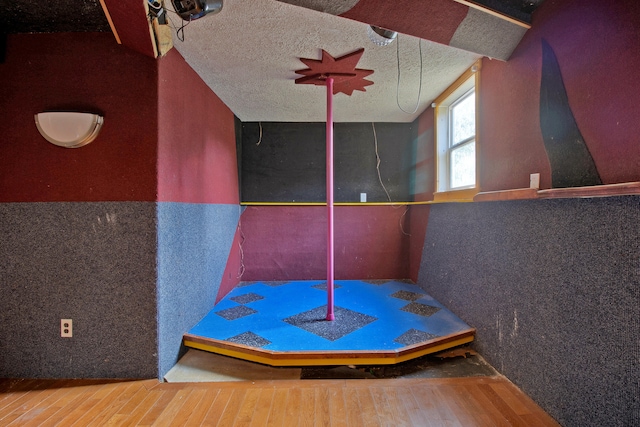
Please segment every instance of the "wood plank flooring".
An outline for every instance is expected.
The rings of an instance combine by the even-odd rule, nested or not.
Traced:
[[[416,426],[427,427],[448,426],[559,426],[554,420],[516,387],[502,376],[434,379],[318,380],[291,380],[215,383],[161,383],[156,380],[119,381],[115,380],[52,380],[0,379],[0,426],[283,426]]]

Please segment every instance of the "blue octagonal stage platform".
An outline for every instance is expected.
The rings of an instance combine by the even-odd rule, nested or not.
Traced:
[[[327,298],[326,281],[254,282],[242,283],[217,304],[212,311],[184,336],[184,344],[189,347],[274,366],[315,366],[395,364],[470,342],[474,339],[475,330],[414,284],[392,280],[357,281],[353,280],[336,280],[335,285],[335,321],[325,321]]]

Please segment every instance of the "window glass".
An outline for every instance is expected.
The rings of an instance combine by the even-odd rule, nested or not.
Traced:
[[[451,150],[450,157],[451,155],[451,188],[467,187],[475,185],[475,165],[476,161],[475,148],[475,140],[458,146]]]
[[[465,140],[475,135],[475,91],[473,91],[466,95],[454,105],[451,107],[452,127],[452,146],[456,145]]]
[[[476,63],[464,73],[434,101],[436,172],[437,185],[434,200],[446,200],[458,197],[466,197],[477,192],[476,169],[478,151],[476,121],[478,97],[478,74],[480,63]]]

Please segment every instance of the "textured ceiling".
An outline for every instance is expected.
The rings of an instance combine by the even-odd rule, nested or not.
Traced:
[[[369,78],[375,84],[366,88],[366,92],[355,92],[351,97],[339,93],[334,99],[335,121],[411,122],[438,95],[481,56],[402,34],[391,45],[383,47],[374,45],[367,36],[367,24],[271,0],[228,0],[220,13],[194,21],[184,29],[185,42],[174,41],[174,46],[205,81],[242,121],[274,121],[305,122],[326,120],[325,91],[322,87],[294,84],[296,70],[307,68],[298,58],[320,59],[322,48],[335,57],[341,56],[363,47],[365,51],[357,67],[375,71]],[[418,108],[416,104],[420,90],[420,42],[422,50],[422,91]],[[398,91],[398,52],[400,68],[400,83]]]
[[[364,48],[358,67],[375,70],[368,78],[375,83],[364,92],[355,92],[351,97],[341,94],[334,96],[335,121],[410,122],[471,64],[483,55],[495,57],[507,56],[525,31],[465,7],[465,21],[457,27],[449,45],[426,40],[438,39],[419,31],[447,25],[447,13],[432,25],[424,25],[425,0],[400,0],[396,3],[377,0],[225,0],[222,12],[192,22],[183,29],[184,41],[178,40],[174,27],[174,46],[212,89],[242,121],[325,121],[325,93],[322,87],[294,84],[295,71],[306,67],[298,58],[320,59],[321,48],[336,57]],[[98,0],[62,0],[54,2],[34,3],[29,0],[0,0],[0,33],[88,31],[110,31],[109,26]],[[144,28],[132,28],[145,20],[131,19],[131,15],[140,13],[140,0],[105,0],[115,21],[124,19],[125,25],[115,25],[125,45],[128,34],[133,40],[148,31]],[[395,42],[385,47],[376,46],[367,38],[367,22],[373,22],[374,18],[397,25],[422,38],[401,34]],[[477,0],[488,7],[527,22],[532,11],[543,0]],[[443,4],[446,10],[460,10],[460,3],[452,0],[430,0],[428,5]],[[172,26],[179,27],[182,20],[170,12]],[[368,8],[377,1],[383,8]],[[486,44],[490,54],[483,51]]]

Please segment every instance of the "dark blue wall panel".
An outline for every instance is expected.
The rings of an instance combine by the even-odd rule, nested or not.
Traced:
[[[159,361],[158,374],[161,378],[177,361],[181,350],[182,335],[197,323],[213,308],[223,275],[240,215],[240,205],[196,204],[161,202],[158,206],[158,301]]]
[[[155,377],[157,373],[156,266],[156,228],[155,203],[139,202],[105,202],[75,203],[62,202],[58,203],[0,203],[0,353],[0,377],[41,377],[126,378]],[[60,322],[61,318],[72,318],[74,338],[60,338]]]
[[[432,205],[431,209],[418,284],[477,330],[476,347],[494,366],[526,392],[564,426],[640,425],[640,372],[638,368],[640,350],[640,196],[624,196],[606,198],[543,200]]]

